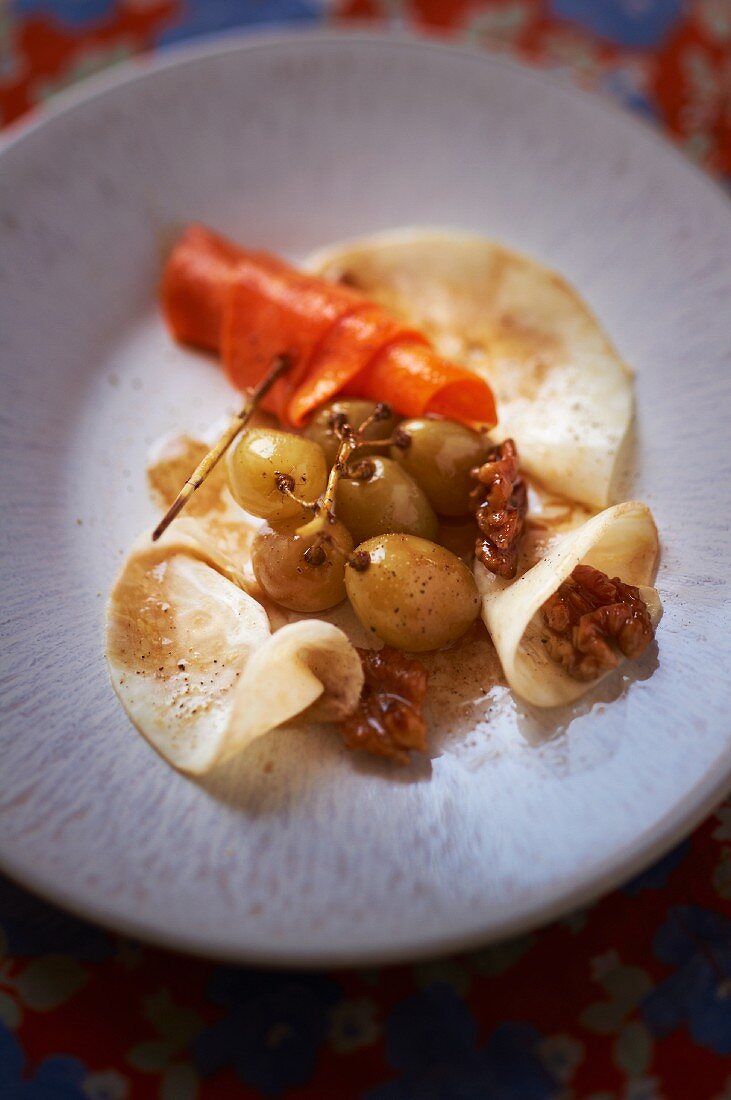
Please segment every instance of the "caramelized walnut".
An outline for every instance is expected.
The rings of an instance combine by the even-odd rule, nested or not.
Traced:
[[[486,463],[470,471],[478,483],[470,494],[470,500],[481,535],[476,541],[475,555],[490,572],[507,579],[513,578],[517,572],[518,549],[527,510],[527,488],[519,473],[518,452],[513,440],[509,438],[489,452]]]
[[[338,726],[344,741],[350,749],[362,749],[377,755],[385,756],[404,764],[408,762],[410,750],[426,751],[426,726],[421,710],[427,687],[427,674],[420,662],[407,658],[401,651],[385,645],[380,651],[359,650],[365,676],[364,687],[356,710]]]
[[[618,652],[630,659],[640,656],[655,636],[647,608],[636,587],[624,583],[617,577],[611,579],[603,572],[587,565],[578,565],[569,578],[542,606],[542,615],[548,630],[546,644],[549,655],[564,667],[573,678],[588,682],[619,664]]]

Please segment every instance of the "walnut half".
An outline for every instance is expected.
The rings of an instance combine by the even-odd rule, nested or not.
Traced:
[[[630,659],[640,657],[654,637],[654,631],[647,608],[636,587],[624,583],[617,577],[611,579],[603,572],[587,565],[578,565],[569,578],[543,605],[541,611],[548,630],[545,638],[547,650],[552,659],[560,663],[573,678],[587,682],[618,665],[619,653]]]
[[[365,682],[358,705],[353,713],[338,725],[345,744],[352,749],[360,749],[392,759],[400,764],[409,763],[409,751],[426,751],[426,725],[421,710],[427,687],[427,672],[420,662],[407,658],[401,651],[385,645],[381,650],[359,650],[365,676]]]
[[[508,579],[515,577],[517,570],[519,541],[524,527],[527,508],[527,488],[520,474],[517,447],[512,439],[507,439],[490,452],[485,463],[471,471],[477,483],[469,498],[481,534],[476,543],[475,555],[489,571],[498,576]]]

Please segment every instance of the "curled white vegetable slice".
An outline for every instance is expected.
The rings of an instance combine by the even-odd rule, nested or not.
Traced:
[[[251,561],[251,548],[259,521],[250,520],[247,514],[239,509],[240,515],[233,515],[199,517],[180,515],[159,540],[158,545],[169,547],[186,547],[193,556],[200,557],[218,572],[258,600],[261,594],[253,572]],[[135,545],[150,544],[150,535],[146,532]]]
[[[112,591],[108,607],[106,646],[111,678],[123,706],[138,729],[171,764],[188,772],[204,772],[223,754],[227,740],[231,705],[239,676],[252,652],[271,636],[267,615],[258,602],[181,543],[151,547],[147,541],[132,551]]]
[[[345,634],[332,624],[318,620],[301,620],[282,627],[249,659],[236,691],[231,721],[236,737],[246,742],[305,712],[309,721],[340,720],[355,708],[363,686],[364,676],[358,653]]]
[[[640,502],[626,502],[607,509],[561,539],[543,559],[512,583],[498,581],[480,565],[475,566],[476,580],[483,599],[482,615],[500,658],[506,678],[512,690],[534,706],[545,707],[564,705],[577,700],[602,679],[585,682],[574,679],[557,663],[550,658],[541,640],[543,632],[539,609],[580,564],[587,564],[638,588],[655,627],[660,620],[662,609],[658,592],[652,587],[658,558],[657,530],[650,509]]]
[[[176,767],[191,774],[202,774],[242,749],[264,733],[308,710],[307,720],[341,717],[356,705],[364,679],[357,651],[338,628],[316,620],[302,620],[271,636],[267,614],[258,602],[215,568],[196,544],[180,532],[154,547],[144,535],[130,555],[112,591],[108,607],[106,647],[112,683],[131,720],[163,757]]]

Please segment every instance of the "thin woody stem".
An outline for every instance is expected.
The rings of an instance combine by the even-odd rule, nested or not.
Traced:
[[[352,434],[348,426],[341,434],[339,448],[333,465],[330,470],[325,491],[318,503],[317,515],[305,525],[297,530],[297,534],[301,536],[315,533],[324,530],[333,513],[338,481],[346,469],[348,459],[357,445],[357,437]]]
[[[330,471],[325,491],[319,503],[318,517],[327,520],[333,511],[338,480],[348,470],[348,458],[364,444],[372,445],[371,441],[365,441],[364,434],[372,424],[388,418],[392,415],[390,407],[384,403],[378,403],[372,413],[354,430],[347,420],[334,429],[340,440],[340,442],[335,461]],[[390,440],[375,441],[376,445],[389,444]]]
[[[379,411],[379,407],[377,405],[376,407],[359,426],[356,431],[356,434],[362,442],[362,440],[365,433],[374,423],[376,423],[383,418]]]
[[[157,541],[218,463],[241,430],[247,423],[260,402],[270,390],[274,384],[290,366],[289,356],[281,355],[274,360],[268,372],[252,391],[246,403],[216,443],[202,460],[185,483],[175,500],[153,532],[152,541]]]
[[[356,448],[366,446],[370,447],[392,446],[397,445],[401,436],[399,436],[399,429],[390,437],[385,439],[368,440],[362,439],[356,444]]]
[[[357,444],[354,438],[350,436],[342,439],[333,465],[329,474],[325,492],[322,498],[320,507],[321,513],[328,513],[333,510],[336,490],[338,481],[346,469],[347,461]]]
[[[310,510],[315,512],[319,510],[319,503],[305,501],[298,497],[294,491],[293,487],[295,483],[294,478],[289,475],[275,470],[275,484],[278,491],[304,509]]]
[[[379,402],[372,411],[361,423],[355,431],[355,435],[359,445],[365,442],[365,434],[372,425],[392,417],[392,412],[391,407],[384,402]],[[386,441],[380,440],[375,443],[382,443]]]

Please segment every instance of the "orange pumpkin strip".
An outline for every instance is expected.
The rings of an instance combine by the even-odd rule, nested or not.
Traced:
[[[300,379],[287,409],[288,418],[294,426],[301,426],[318,407],[341,392],[350,392],[349,385],[367,369],[369,364],[383,348],[405,331],[401,323],[376,304],[366,302],[357,309],[345,315],[330,330],[315,350],[305,377]],[[415,341],[426,339],[414,331],[413,336]]]
[[[165,268],[161,289],[163,313],[175,338],[199,347],[221,351],[225,372],[237,389],[251,389],[261,380],[275,357],[287,353],[293,366],[267,396],[266,407],[290,424],[301,426],[317,407],[341,392],[387,402],[402,415],[438,414],[472,426],[493,426],[497,420],[493,395],[484,380],[437,355],[422,334],[404,327],[383,308],[365,299],[357,290],[300,272],[272,255],[241,249],[201,225],[191,225],[174,249]]]
[[[478,429],[494,426],[498,421],[493,394],[486,382],[476,375],[442,358],[426,343],[413,341],[410,335],[387,346],[349,386],[350,392],[375,400],[385,401],[401,414],[407,416],[439,415]]]
[[[232,272],[242,253],[241,249],[202,225],[189,225],[168,258],[163,274],[160,291],[163,315],[175,339],[208,350],[218,350],[220,345],[221,323]]]
[[[343,316],[363,303],[362,295],[352,290],[300,272],[286,265],[263,267],[257,256],[244,255],[237,263],[225,299],[221,338],[221,351],[224,369],[231,382],[239,389],[252,388],[262,377],[275,357],[285,353],[293,363],[286,376],[278,382],[267,399],[266,405],[284,420],[289,420],[288,404],[297,387],[307,376],[314,350]]]

